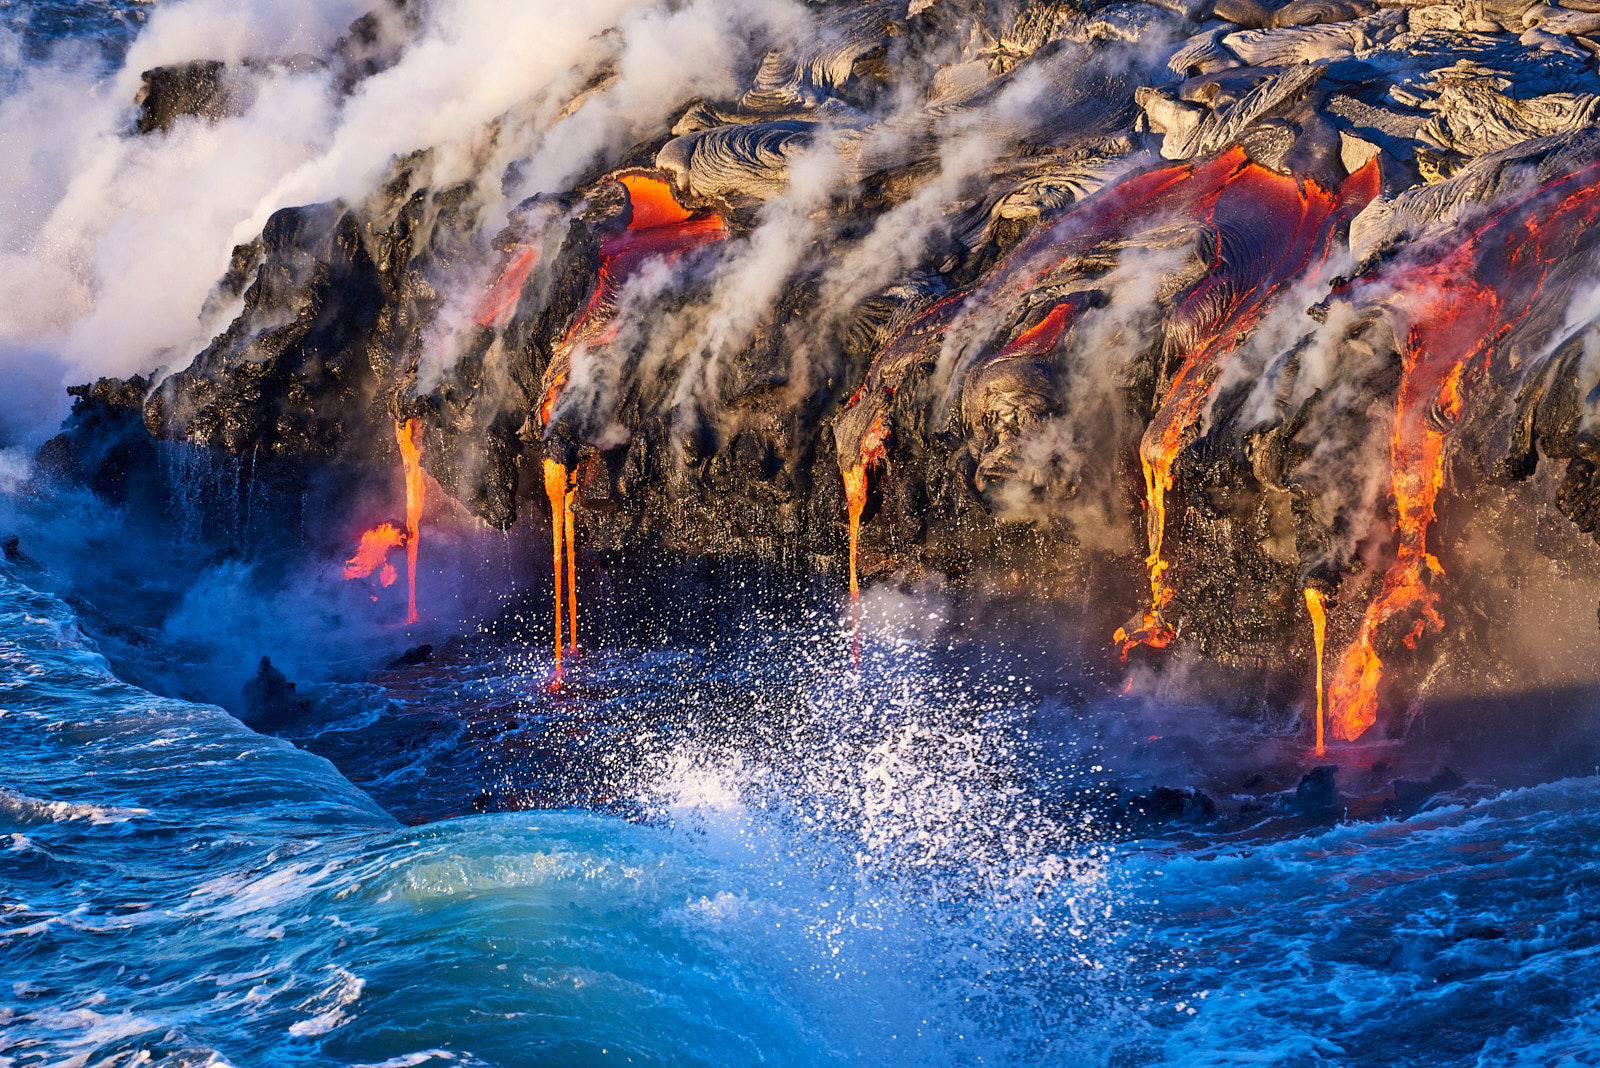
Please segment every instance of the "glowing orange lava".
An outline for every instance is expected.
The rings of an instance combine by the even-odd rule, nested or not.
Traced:
[[[1197,199],[1193,211],[1215,236],[1209,272],[1178,302],[1168,334],[1169,348],[1181,361],[1170,388],[1141,441],[1140,458],[1145,480],[1150,603],[1132,632],[1120,627],[1114,635],[1124,659],[1135,645],[1164,648],[1175,636],[1162,615],[1174,593],[1164,577],[1170,565],[1163,557],[1167,495],[1174,486],[1173,464],[1209,399],[1219,360],[1234,349],[1240,335],[1256,324],[1287,285],[1327,259],[1333,231],[1367,205],[1380,189],[1375,160],[1347,179],[1336,194],[1323,190],[1314,180],[1299,181],[1256,164],[1237,147],[1194,171]]]
[[[678,203],[668,182],[653,176],[641,174],[624,174],[617,179],[627,192],[630,208],[630,219],[627,225],[629,230],[642,230],[677,225],[690,219],[693,213]]]
[[[867,492],[867,471],[864,464],[858,463],[842,474],[848,503],[849,533],[849,581],[854,657],[859,664],[859,621],[860,617],[858,571],[857,563],[860,520],[866,504]]]
[[[554,653],[558,672],[562,661],[563,649],[563,605],[562,590],[563,568],[563,533],[568,527],[563,518],[567,509],[568,497],[568,474],[566,466],[547,457],[543,463],[544,484],[552,511],[552,530],[554,609]],[[575,624],[572,637],[575,645]]]
[[[1328,690],[1334,738],[1354,740],[1376,723],[1383,664],[1376,651],[1380,629],[1406,612],[1417,616],[1402,641],[1412,649],[1427,630],[1440,631],[1445,624],[1437,609],[1439,594],[1431,585],[1445,572],[1425,541],[1444,482],[1445,440],[1463,411],[1468,381],[1485,373],[1498,345],[1527,317],[1550,273],[1600,219],[1600,163],[1555,180],[1500,210],[1463,238],[1452,238],[1436,258],[1400,263],[1357,285],[1395,308],[1403,368],[1390,440],[1391,484],[1399,545],[1378,594],[1365,613],[1356,639],[1343,655]]]
[[[406,534],[405,545],[407,557],[408,605],[406,624],[416,623],[419,619],[416,601],[416,575],[421,522],[424,500],[424,488],[420,457],[420,445],[416,439],[418,424],[414,418],[402,423],[396,422],[396,435],[402,457],[405,480],[406,506]]]
[[[848,507],[849,531],[849,580],[854,660],[859,666],[860,638],[860,620],[858,562],[858,552],[860,521],[867,502],[868,474],[871,467],[885,457],[885,444],[887,433],[880,419],[872,428],[861,444],[861,459],[849,470],[842,472]]]
[[[343,578],[349,580],[367,577],[379,571],[381,585],[385,587],[393,585],[398,576],[396,570],[387,560],[389,550],[404,547],[406,540],[404,533],[392,524],[386,523],[362,534],[356,554],[344,563]]]
[[[479,302],[473,317],[478,324],[499,327],[508,321],[514,311],[528,276],[539,260],[540,249],[529,246],[521,249],[505,268],[500,277]]]
[[[622,289],[650,260],[673,262],[687,252],[728,236],[722,217],[710,212],[692,212],[677,203],[668,182],[647,174],[628,174],[617,177],[628,197],[627,227],[601,240],[594,288],[557,346],[544,373],[544,396],[537,414],[539,425],[548,429],[570,373],[575,351],[603,347],[615,340],[623,326],[616,313]],[[555,612],[555,650],[559,677],[563,641],[562,598],[563,542],[565,550],[569,651],[576,651],[575,524],[573,509],[578,491],[576,474],[560,462],[544,459],[544,483],[551,506]]]
[[[1315,754],[1321,756],[1325,754],[1324,668],[1324,649],[1326,633],[1325,595],[1318,589],[1307,586],[1304,591],[1305,601],[1312,621],[1316,660],[1316,701]]]

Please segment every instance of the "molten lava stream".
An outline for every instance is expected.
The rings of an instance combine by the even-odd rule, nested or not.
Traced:
[[[408,593],[407,625],[419,622],[416,599],[416,576],[421,520],[424,501],[424,490],[420,456],[420,446],[415,438],[419,426],[414,418],[402,423],[396,421],[396,433],[404,467],[406,502],[406,542]]]
[[[529,246],[522,248],[506,266],[500,277],[483,296],[474,312],[474,320],[482,325],[497,327],[502,326],[511,318],[521,294],[522,288],[540,256],[540,249]]]
[[[1312,621],[1316,660],[1316,701],[1315,754],[1322,757],[1325,753],[1324,667],[1324,651],[1326,631],[1325,595],[1318,589],[1307,586],[1304,591],[1305,601]]]
[[[848,506],[849,528],[849,583],[851,606],[852,643],[854,664],[859,670],[860,648],[860,615],[858,569],[858,551],[860,520],[865,508],[867,493],[867,473],[864,463],[858,463],[843,474]]]
[[[1426,544],[1444,479],[1444,441],[1463,411],[1467,374],[1483,374],[1497,346],[1534,308],[1547,276],[1600,220],[1600,163],[1553,181],[1497,212],[1430,262],[1400,264],[1359,285],[1395,309],[1402,360],[1402,374],[1390,438],[1391,486],[1399,542],[1395,559],[1386,572],[1378,595],[1367,607],[1356,639],[1341,658],[1327,693],[1334,738],[1355,741],[1375,723],[1383,664],[1377,653],[1378,630],[1406,611],[1417,615],[1403,642],[1413,650],[1424,632],[1444,629],[1432,583],[1445,572]]]
[[[390,522],[362,533],[355,555],[344,562],[343,579],[350,580],[365,578],[378,570],[381,586],[386,587],[392,586],[398,577],[396,570],[387,560],[387,555],[390,550],[403,547],[406,542],[406,535]]]
[[[563,538],[567,528],[564,517],[567,505],[567,467],[547,457],[543,463],[544,484],[551,506],[553,563],[554,649],[557,677],[559,682],[563,654],[562,585],[563,559]]]
[[[867,502],[868,486],[868,473],[873,465],[885,459],[888,431],[879,417],[861,441],[859,461],[849,470],[841,472],[848,501],[850,585],[853,663],[859,670],[860,650],[860,614],[858,568],[858,553],[860,522]]]
[[[1207,274],[1186,293],[1174,310],[1169,336],[1182,360],[1171,386],[1141,441],[1140,458],[1145,480],[1150,603],[1132,633],[1120,627],[1113,636],[1124,659],[1135,645],[1164,648],[1175,636],[1162,615],[1173,594],[1164,577],[1169,565],[1163,556],[1167,496],[1174,487],[1173,466],[1191,428],[1202,417],[1220,360],[1235,348],[1239,335],[1259,322],[1278,294],[1309,270],[1325,262],[1334,230],[1376,197],[1379,186],[1375,162],[1348,177],[1335,196],[1310,179],[1303,181],[1261,167],[1236,148],[1195,171],[1195,214],[1214,236],[1214,252]]]

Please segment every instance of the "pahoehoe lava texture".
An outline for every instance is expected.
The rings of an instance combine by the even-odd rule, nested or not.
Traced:
[[[498,234],[485,234],[490,205],[518,169],[441,184],[430,145],[399,159],[363,198],[280,210],[235,257],[211,304],[239,309],[230,326],[174,374],[84,389],[77,424],[141,403],[148,433],[312,470],[384,459],[395,419],[420,420],[425,469],[469,511],[498,528],[527,520],[546,457],[574,472],[581,538],[598,549],[745,556],[838,570],[846,545],[844,471],[865,475],[864,573],[986,572],[1131,624],[1132,645],[1177,643],[1230,666],[1271,673],[1304,661],[1303,587],[1338,596],[1332,631],[1353,636],[1388,561],[1407,555],[1402,481],[1409,448],[1437,450],[1441,500],[1471,501],[1489,521],[1508,510],[1545,510],[1600,539],[1600,306],[1593,301],[1596,243],[1569,219],[1600,187],[1599,17],[1587,3],[1161,0],[1109,3],[843,0],[806,7],[812,26],[792,42],[748,40],[743,85],[727,98],[678,100],[668,120],[567,187],[527,197]],[[153,137],[187,114],[213,121],[250,107],[219,62],[148,71],[136,126]],[[343,93],[393,62],[415,25],[388,7],[366,18],[325,58]],[[1486,249],[1470,294],[1460,270],[1463,242],[1497,224],[1530,233],[1550,223],[1556,235],[1523,258]],[[1417,643],[1412,614],[1367,636],[1384,657]],[[1444,324],[1433,285],[1476,301],[1471,319]],[[1373,539],[1370,520],[1399,510],[1400,549]],[[1447,354],[1418,349],[1419,332],[1468,331]],[[1595,566],[1580,539],[1558,551]]]

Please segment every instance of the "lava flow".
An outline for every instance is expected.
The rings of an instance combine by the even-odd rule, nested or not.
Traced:
[[[852,643],[854,663],[859,667],[860,653],[860,619],[858,561],[858,552],[860,521],[867,502],[868,474],[871,466],[884,459],[886,432],[880,419],[862,442],[860,461],[842,474],[848,505],[849,533],[849,583],[851,602]]]
[[[1237,147],[1195,172],[1197,199],[1194,211],[1211,236],[1211,260],[1207,274],[1178,301],[1168,335],[1167,349],[1180,363],[1166,396],[1143,436],[1139,453],[1145,480],[1150,604],[1131,631],[1119,627],[1114,636],[1124,659],[1135,645],[1164,648],[1174,636],[1162,613],[1174,593],[1164,578],[1169,565],[1162,555],[1167,516],[1166,499],[1174,484],[1173,465],[1189,433],[1201,415],[1214,383],[1219,359],[1233,350],[1241,333],[1254,326],[1285,287],[1326,260],[1334,231],[1367,205],[1379,191],[1377,163],[1371,162],[1347,179],[1335,195],[1324,190],[1313,180],[1299,181],[1256,164]]]
[[[404,547],[406,540],[405,534],[391,523],[385,523],[362,534],[356,553],[344,563],[343,576],[345,580],[364,578],[378,572],[381,585],[385,587],[391,586],[398,579],[397,570],[387,561],[387,554],[393,549]]]
[[[1402,265],[1360,285],[1395,309],[1403,368],[1390,440],[1391,480],[1398,548],[1377,596],[1368,607],[1356,639],[1342,656],[1328,691],[1334,737],[1353,741],[1377,722],[1377,692],[1384,666],[1376,650],[1379,630],[1406,611],[1417,617],[1402,641],[1412,650],[1425,632],[1444,628],[1432,583],[1445,573],[1437,558],[1428,550],[1426,538],[1444,480],[1444,443],[1462,413],[1468,379],[1484,374],[1498,344],[1528,316],[1550,271],[1563,261],[1600,217],[1600,163],[1547,184],[1498,212],[1432,260]]]
[[[402,457],[405,479],[406,511],[406,533],[405,544],[407,559],[408,603],[406,624],[416,623],[419,619],[416,601],[416,576],[420,531],[420,524],[424,501],[424,490],[420,456],[420,446],[416,438],[418,427],[417,420],[411,419],[403,423],[396,421],[396,435]]]
[[[570,649],[576,651],[575,543],[572,509],[574,494],[566,466],[547,457],[543,463],[544,485],[551,505],[554,595],[554,652],[558,671],[562,660],[563,650],[563,607],[562,603],[563,543],[564,537],[567,581],[568,615],[570,623]]]
[[[1316,700],[1315,753],[1319,757],[1325,754],[1324,656],[1326,629],[1325,595],[1319,590],[1309,586],[1304,589],[1305,602],[1312,621],[1316,661]]]
[[[515,309],[528,276],[539,260],[540,252],[536,247],[524,246],[506,266],[499,278],[485,294],[475,309],[474,318],[480,325],[497,327],[505,324],[510,318]]]
[[[692,212],[678,204],[667,181],[647,174],[626,174],[617,179],[627,193],[626,227],[601,241],[595,285],[557,348],[544,374],[544,397],[538,412],[539,423],[547,433],[578,348],[599,348],[615,340],[622,326],[616,315],[618,299],[627,282],[651,260],[673,263],[685,253],[728,236],[722,217],[710,212]],[[544,483],[551,508],[554,592],[554,647],[558,673],[563,653],[562,568],[565,559],[567,598],[566,608],[568,652],[577,650],[575,571],[575,521],[573,509],[578,490],[577,471],[554,459],[545,458],[543,468]]]

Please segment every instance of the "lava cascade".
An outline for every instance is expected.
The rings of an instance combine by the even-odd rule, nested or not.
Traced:
[[[1427,547],[1427,533],[1444,479],[1444,444],[1461,414],[1470,381],[1483,376],[1498,344],[1529,315],[1551,270],[1566,259],[1600,215],[1600,163],[1555,180],[1497,212],[1462,238],[1452,239],[1437,258],[1405,262],[1357,284],[1362,294],[1394,307],[1401,344],[1402,374],[1390,438],[1391,483],[1398,548],[1376,598],[1367,606],[1357,636],[1340,659],[1328,692],[1334,738],[1356,740],[1376,722],[1383,663],[1376,650],[1379,630],[1406,612],[1417,616],[1402,641],[1412,650],[1425,632],[1443,630],[1434,583],[1445,571]]]
[[[1033,235],[1006,256],[986,281],[936,301],[893,336],[873,362],[863,383],[847,401],[836,425],[857,417],[858,405],[876,416],[864,428],[855,464],[841,470],[851,508],[851,583],[853,602],[857,591],[856,544],[872,468],[885,457],[884,445],[889,436],[887,409],[903,380],[926,350],[981,329],[988,310],[1013,306],[1055,270],[1075,262],[1083,252],[1127,230],[1140,217],[1158,218],[1168,213],[1172,192],[1181,188],[1196,168],[1186,164],[1141,172],[1095,194],[1047,228]],[[1037,325],[1004,346],[992,359],[1042,355],[1055,347],[1083,307],[1081,294],[1063,298]]]
[[[858,557],[860,523],[867,501],[869,468],[885,457],[885,432],[881,419],[872,429],[862,444],[860,461],[842,475],[847,497],[849,528],[849,583],[851,602],[852,644],[854,661],[859,665],[860,645],[860,619]]]
[[[540,257],[539,249],[524,245],[506,266],[498,279],[482,297],[474,312],[474,320],[481,325],[496,327],[503,326],[511,317],[520,298],[522,289],[529,275],[537,264]]]
[[[546,457],[543,463],[544,486],[551,505],[552,523],[554,614],[554,656],[559,671],[563,653],[563,600],[562,596],[564,545],[565,551],[571,648],[576,649],[576,608],[574,551],[574,529],[572,506],[575,495],[570,486],[567,466]]]
[[[391,523],[385,523],[362,534],[355,554],[343,564],[343,576],[345,580],[364,578],[378,572],[381,585],[385,587],[392,586],[398,577],[397,570],[387,561],[387,555],[391,550],[404,547],[406,540],[405,533]]]
[[[1303,182],[1255,164],[1237,147],[1193,172],[1193,211],[1209,233],[1211,256],[1206,275],[1178,301],[1168,333],[1168,351],[1179,360],[1170,388],[1141,440],[1140,459],[1145,481],[1150,604],[1131,631],[1120,627],[1114,636],[1124,658],[1137,644],[1163,649],[1174,636],[1162,613],[1174,593],[1165,576],[1169,564],[1163,557],[1168,493],[1174,488],[1173,463],[1206,405],[1220,359],[1233,350],[1240,335],[1255,325],[1287,286],[1326,261],[1335,231],[1369,203],[1380,189],[1375,161],[1350,176],[1334,194],[1309,179]]]
[[[673,263],[687,253],[728,236],[722,217],[712,212],[692,212],[678,204],[667,182],[647,174],[624,174],[617,179],[627,193],[626,227],[601,241],[594,287],[553,355],[544,375],[545,394],[538,413],[540,424],[547,432],[569,375],[574,352],[581,347],[600,347],[614,341],[623,326],[616,315],[618,300],[627,283],[650,261]],[[575,506],[578,472],[556,459],[546,457],[543,463],[544,484],[551,508],[554,594],[554,648],[558,671],[563,653],[562,570],[566,571],[568,651],[577,650],[575,571]]]
[[[417,439],[418,423],[414,418],[402,422],[396,421],[396,436],[402,458],[405,482],[406,512],[406,532],[405,543],[407,562],[408,603],[406,625],[419,621],[416,598],[416,576],[421,518],[424,501],[423,475],[420,460],[420,445]]]
[[[1084,200],[1079,206],[1017,247],[982,284],[936,302],[889,341],[839,419],[856,418],[850,410],[871,399],[880,413],[929,344],[983,329],[984,310],[1013,306],[1094,247],[1180,217],[1197,220],[1210,237],[1208,273],[1179,300],[1169,329],[1168,350],[1180,367],[1140,449],[1146,480],[1151,604],[1131,633],[1120,627],[1115,636],[1124,656],[1135,645],[1165,646],[1172,635],[1160,613],[1172,594],[1162,578],[1167,566],[1161,554],[1173,460],[1207,399],[1217,360],[1232,349],[1239,334],[1253,326],[1288,284],[1327,259],[1334,233],[1377,194],[1380,182],[1375,162],[1364,166],[1334,193],[1260,166],[1237,145],[1209,162],[1180,164],[1136,173]],[[1080,292],[1061,297],[1035,325],[1001,347],[989,360],[1037,358],[1051,352],[1090,304]],[[860,460],[840,473],[862,498],[871,467],[866,438],[885,433],[881,413],[862,439]]]
[[[1319,757],[1325,753],[1324,653],[1326,634],[1326,611],[1324,594],[1318,588],[1307,586],[1304,591],[1305,602],[1312,622],[1316,664],[1316,700],[1315,752]]]

